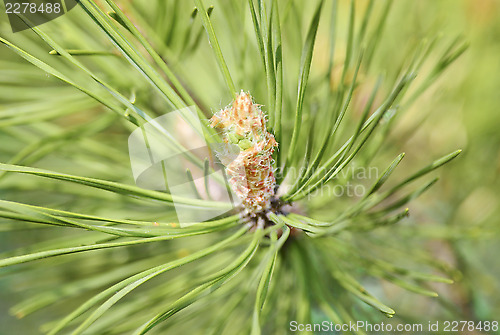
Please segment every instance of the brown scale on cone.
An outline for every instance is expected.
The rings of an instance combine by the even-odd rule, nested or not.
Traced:
[[[278,144],[271,133],[267,132],[266,124],[267,120],[259,105],[254,103],[251,96],[247,93],[241,91],[231,105],[215,114],[210,120],[211,127],[218,128],[223,131],[223,139],[225,143],[237,145],[241,150],[235,159],[231,161],[224,160],[223,153],[217,154],[225,166],[229,178],[229,182],[234,192],[241,200],[248,214],[253,215],[268,210],[271,206],[271,200],[273,196],[276,183],[272,165],[272,155]]]

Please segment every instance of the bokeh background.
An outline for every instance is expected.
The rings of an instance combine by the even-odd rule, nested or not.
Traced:
[[[404,116],[398,120],[385,143],[384,160],[404,151],[407,155],[400,168],[402,174],[457,148],[464,149],[459,158],[439,170],[440,182],[411,205],[411,221],[417,224],[410,231],[403,226],[391,232],[401,240],[418,234],[418,239],[414,240],[415,252],[428,251],[432,256],[445,262],[455,269],[454,284],[433,287],[441,294],[438,298],[421,297],[387,284],[381,287],[375,284],[370,288],[382,291],[389,299],[388,304],[397,307],[399,317],[407,323],[434,318],[469,320],[500,320],[500,178],[500,43],[500,0],[396,0],[393,5],[377,55],[372,66],[374,71],[381,68],[384,72],[404,57],[407,46],[423,37],[438,31],[443,41],[450,41],[459,33],[469,45],[468,50],[421,96]],[[42,313],[19,321],[9,314],[9,307],[17,300],[7,281],[2,281],[0,288],[0,335],[23,334],[29,335],[34,328],[47,316]],[[320,29],[312,71],[320,71],[324,64],[325,51],[321,47],[321,39],[328,39]],[[22,243],[31,236],[17,236],[15,241],[0,232],[0,250],[4,251]],[[4,69],[0,74],[1,89],[8,89],[8,72]],[[0,59],[13,57],[5,46],[0,46]],[[348,1],[339,1],[341,13],[347,13]],[[368,1],[358,0],[357,6],[361,11]],[[10,144],[0,142],[1,149]]]
[[[432,302],[408,303],[409,310],[417,308],[422,315],[440,313],[446,310],[455,310],[466,320],[494,320],[500,314],[500,263],[497,257],[500,251],[499,197],[500,193],[500,96],[497,91],[500,85],[500,2],[495,0],[467,0],[463,1],[397,1],[388,29],[395,38],[387,41],[386,56],[379,62],[390,61],[392,53],[397,53],[399,45],[433,29],[438,29],[444,36],[461,32],[469,44],[469,48],[411,109],[394,131],[388,144],[409,153],[415,162],[427,155],[437,155],[440,150],[464,149],[463,153],[458,160],[443,168],[437,186],[417,201],[419,230],[430,239],[423,244],[437,258],[447,260],[459,271],[455,284],[440,288],[441,297]],[[415,131],[415,120],[422,120],[421,126]]]

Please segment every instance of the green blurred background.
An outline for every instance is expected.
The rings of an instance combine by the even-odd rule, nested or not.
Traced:
[[[412,204],[411,220],[417,223],[416,228],[419,232],[418,247],[431,253],[433,257],[443,260],[458,270],[453,285],[437,285],[436,290],[441,294],[440,298],[421,297],[387,284],[379,288],[392,300],[386,302],[395,307],[406,322],[436,318],[456,318],[458,314],[464,320],[500,320],[500,226],[498,218],[500,214],[500,181],[498,177],[500,170],[500,0],[396,0],[394,4],[372,70],[386,69],[406,56],[407,45],[435,31],[441,32],[443,40],[449,40],[460,32],[470,47],[411,108],[395,125],[386,143],[388,158],[403,151],[407,153],[400,170],[413,170],[423,162],[459,148],[464,150],[459,158],[439,171],[440,181],[428,192]],[[17,334],[29,335],[39,322],[29,317],[18,322],[7,312],[15,298],[8,287],[0,287],[0,334],[11,335],[14,328]],[[320,32],[314,63],[318,70],[323,66],[321,40],[328,38]],[[416,232],[407,232],[403,228],[393,231],[405,239]],[[341,13],[347,13],[348,1],[340,1]],[[357,7],[361,12],[368,1],[358,0]],[[7,242],[0,232],[2,251]],[[10,52],[1,46],[0,53],[1,57]],[[10,247],[16,243],[9,241]]]
[[[403,0],[396,1],[389,17],[386,33],[392,37],[383,40],[377,66],[387,68],[395,58],[401,57],[399,51],[404,52],[405,44],[422,37],[435,30],[448,38],[460,32],[469,44],[469,48],[423,96],[419,98],[409,111],[395,126],[386,145],[394,147],[395,152],[406,151],[407,159],[403,167],[410,170],[427,156],[434,156],[459,148],[464,150],[458,160],[440,170],[440,181],[413,204],[411,216],[417,222],[419,232],[428,238],[420,245],[430,251],[434,257],[445,260],[459,271],[456,283],[450,286],[438,287],[441,297],[437,299],[421,298],[421,302],[413,298],[405,298],[402,291],[393,292],[396,300],[415,314],[429,317],[447,311],[454,310],[466,320],[498,320],[500,316],[500,210],[500,97],[500,0],[453,0],[423,1]]]

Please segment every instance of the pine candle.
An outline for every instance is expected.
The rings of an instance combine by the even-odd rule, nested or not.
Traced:
[[[214,115],[210,121],[211,127],[218,128],[223,131],[223,141],[227,144],[237,145],[240,151],[234,160],[226,160],[223,153],[216,153],[225,166],[226,172],[229,178],[229,182],[233,190],[242,201],[247,213],[252,215],[269,209],[276,182],[272,166],[273,161],[272,155],[278,144],[275,140],[273,135],[267,131],[266,125],[267,121],[266,117],[259,105],[254,103],[250,94],[241,91],[232,104]]]

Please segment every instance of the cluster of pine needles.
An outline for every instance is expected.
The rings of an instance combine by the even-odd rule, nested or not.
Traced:
[[[80,0],[77,7],[50,23],[34,27],[20,14],[29,29],[13,34],[6,19],[0,22],[0,236],[5,247],[0,258],[2,282],[24,298],[10,309],[19,318],[41,315],[40,331],[51,335],[66,332],[73,334],[287,334],[291,319],[305,324],[324,319],[339,325],[358,320],[380,321],[397,313],[370,292],[378,286],[365,287],[370,278],[385,281],[421,295],[436,296],[427,282],[451,282],[452,269],[425,253],[409,238],[390,234],[395,225],[403,225],[410,212],[406,205],[438,181],[428,175],[457,156],[460,150],[424,162],[410,171],[396,172],[405,153],[389,158],[384,153],[387,136],[397,120],[467,47],[459,38],[449,43],[443,37],[431,36],[395,50],[406,57],[382,74],[374,65],[381,40],[391,38],[391,32],[384,29],[394,1],[301,1],[269,0],[227,1]],[[202,122],[208,144],[222,139],[207,121],[242,91],[250,92],[267,116],[267,128],[279,145],[272,159],[277,184],[266,226],[248,226],[238,211],[182,227],[177,220],[174,203],[201,212],[221,205],[210,197],[209,185],[200,198],[179,197],[163,191],[149,190],[133,185],[126,139],[132,131],[171,111],[193,106]],[[363,183],[366,193],[354,196],[333,194],[330,187],[351,182]],[[354,176],[343,171],[377,166],[380,172],[370,180],[353,181]],[[194,157],[193,164],[208,175],[214,166]]]

